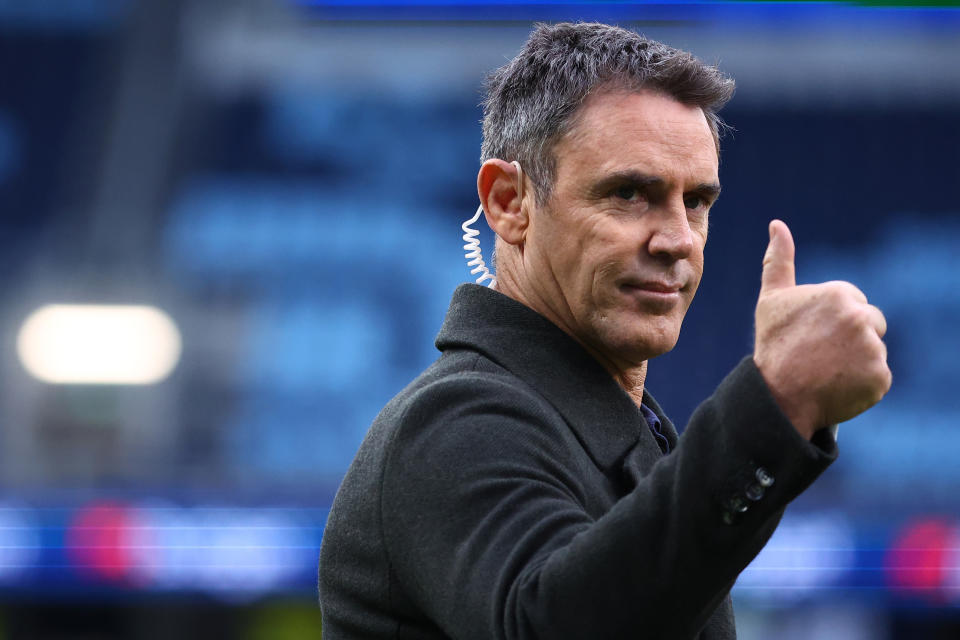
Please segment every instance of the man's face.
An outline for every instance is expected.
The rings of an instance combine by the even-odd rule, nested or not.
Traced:
[[[533,278],[538,307],[546,306],[550,318],[596,353],[619,367],[631,367],[674,348],[682,322],[701,280],[710,206],[719,194],[718,161],[714,140],[703,112],[658,93],[607,93],[596,94],[587,100],[573,129],[555,145],[556,181],[549,202],[532,216],[525,242],[523,260]]]

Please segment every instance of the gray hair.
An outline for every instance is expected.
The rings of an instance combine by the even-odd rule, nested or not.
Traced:
[[[533,184],[538,204],[544,204],[551,195],[557,163],[552,148],[574,125],[580,107],[591,93],[603,89],[635,91],[651,90],[661,92],[684,104],[701,108],[712,131],[718,152],[720,131],[725,126],[716,113],[733,95],[734,81],[716,68],[703,63],[690,54],[618,27],[595,23],[563,23],[552,25],[538,23],[518,55],[486,78],[481,161],[496,158],[519,161]]]

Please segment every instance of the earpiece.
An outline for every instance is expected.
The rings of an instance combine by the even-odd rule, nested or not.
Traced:
[[[495,275],[491,274],[482,257],[479,239],[479,230],[469,227],[477,221],[483,212],[482,203],[474,215],[460,226],[464,232],[462,239],[466,242],[463,246],[468,267],[472,267],[470,274],[481,274],[476,280],[476,284],[481,284],[485,280],[490,279],[489,287],[496,283]],[[517,160],[510,163],[516,167],[518,184],[517,189],[518,198],[522,203],[524,187],[524,176],[522,168]]]
[[[519,162],[515,160],[510,163],[515,166],[517,170],[517,177],[518,183],[517,192],[519,200],[522,202],[523,198],[524,186],[524,175],[523,170]]]
[[[462,237],[465,243],[463,246],[468,267],[472,267],[470,274],[482,273],[476,280],[476,284],[480,284],[487,279],[491,279],[490,286],[495,283],[495,278],[486,266],[481,254],[479,238],[479,231],[469,227],[478,220],[483,211],[482,205],[478,207],[474,216],[463,223],[461,228],[464,232]]]

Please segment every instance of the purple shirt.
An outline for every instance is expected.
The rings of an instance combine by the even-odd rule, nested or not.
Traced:
[[[640,409],[647,423],[657,442],[664,454],[669,453],[669,443],[666,437],[661,430],[661,422],[655,413],[645,405],[641,403]]]

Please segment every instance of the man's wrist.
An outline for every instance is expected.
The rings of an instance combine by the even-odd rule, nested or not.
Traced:
[[[808,403],[799,403],[794,400],[795,394],[782,392],[778,385],[774,384],[754,354],[753,361],[781,411],[788,419],[801,436],[809,441],[819,429],[816,411],[811,411]]]

